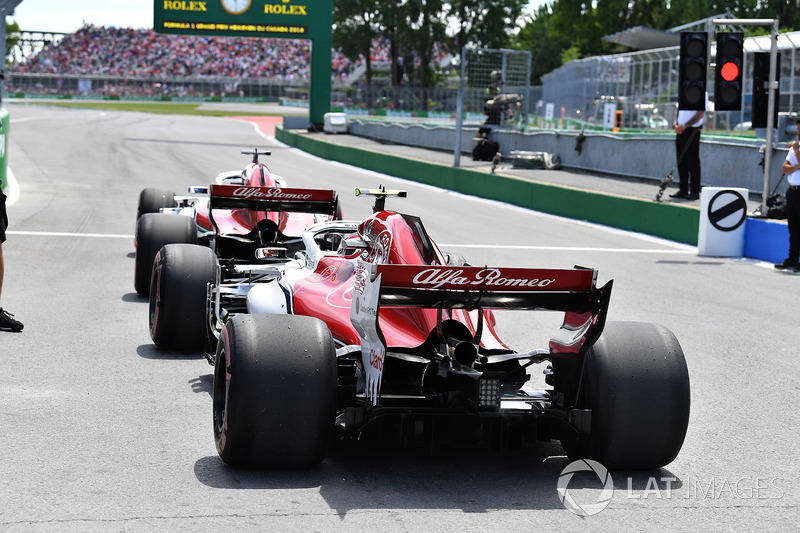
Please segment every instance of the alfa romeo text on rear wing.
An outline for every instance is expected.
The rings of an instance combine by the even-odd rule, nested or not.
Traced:
[[[220,208],[278,212],[283,211],[335,215],[338,202],[338,196],[334,190],[320,189],[257,187],[233,185],[215,185],[211,186],[209,205],[210,209]]]
[[[597,271],[589,269],[548,269],[460,266],[372,265],[368,266],[370,278],[374,282],[380,276],[381,305],[396,307],[417,307],[459,309],[539,309],[569,311],[581,311],[596,304],[599,291],[595,286]]]

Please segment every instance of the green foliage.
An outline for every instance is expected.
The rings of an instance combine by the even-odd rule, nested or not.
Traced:
[[[580,54],[576,44],[571,47],[566,49],[561,52],[561,60],[562,64],[566,63],[573,60],[580,59]]]
[[[523,0],[452,0],[447,13],[458,29],[454,36],[454,42],[456,49],[467,46],[497,49],[509,45],[509,35],[516,26],[523,7],[527,3]]]
[[[12,50],[20,42],[20,29],[18,23],[6,21],[6,63],[9,63],[13,61]]]
[[[343,1],[334,1],[333,22],[334,26],[333,37],[333,46],[341,50],[345,56],[355,59],[362,55],[367,59],[367,83],[371,83],[371,63],[369,59],[373,40],[380,30],[378,22],[380,2],[376,0],[351,0]]]
[[[791,31],[800,26],[800,11],[795,3],[787,0],[598,0],[594,2],[582,0],[553,0],[550,4],[545,4],[524,20],[513,44],[515,48],[533,51],[535,59],[532,70],[532,83],[541,83],[541,76],[553,70],[569,60],[602,54],[626,51],[607,41],[603,41],[603,37],[628,29],[641,26],[664,30],[706,18],[728,13],[737,18],[779,19],[780,32]],[[747,26],[748,35],[764,34],[765,30],[756,26]]]
[[[354,59],[360,54],[369,58],[373,39],[385,39],[388,43],[391,63],[392,85],[399,85],[401,74],[409,76],[409,82],[422,87],[432,86],[436,77],[429,65],[437,50],[446,45],[453,56],[458,56],[462,47],[466,45],[494,48],[506,47],[510,44],[509,35],[513,33],[526,0],[400,0],[393,2],[378,0],[334,0],[334,14],[333,45]],[[400,58],[405,58],[405,70],[400,70]],[[371,66],[368,59],[367,65],[369,82],[371,78]],[[417,64],[413,69],[408,69],[408,64]]]
[[[664,30],[727,12],[738,18],[778,19],[781,31],[791,31],[800,27],[800,10],[795,2],[787,0],[552,0],[539,6],[521,20],[521,13],[528,0],[398,0],[394,2],[379,0],[334,0],[334,44],[352,58],[362,54],[368,58],[373,37],[385,39],[389,42],[393,85],[398,85],[398,58],[415,56],[424,65],[428,65],[434,46],[447,44],[451,53],[458,57],[463,46],[487,48],[513,48],[533,51],[532,83],[541,83],[541,76],[574,59],[627,50],[602,39],[609,35],[639,26]],[[418,86],[431,86],[433,78],[430,69],[418,67],[411,81]],[[750,36],[765,32],[762,28],[749,25],[746,30]]]

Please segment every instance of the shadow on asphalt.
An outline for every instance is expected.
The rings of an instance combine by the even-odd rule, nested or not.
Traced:
[[[342,517],[354,510],[407,509],[432,509],[459,510],[466,513],[483,513],[495,510],[565,510],[557,489],[561,473],[570,462],[558,443],[525,444],[520,450],[495,450],[479,444],[470,444],[421,450],[398,445],[386,446],[385,439],[368,438],[360,441],[344,441],[333,444],[325,460],[319,466],[305,470],[246,470],[227,466],[218,456],[203,457],[195,463],[195,474],[201,483],[217,489],[262,490],[308,489],[318,487],[320,494],[334,511]],[[649,472],[611,472],[614,491],[634,498],[645,493],[662,495],[681,489],[683,482],[665,468]],[[592,472],[577,472],[569,480],[569,491],[585,489],[602,490],[603,482]]]

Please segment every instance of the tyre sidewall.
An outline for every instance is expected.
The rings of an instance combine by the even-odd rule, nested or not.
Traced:
[[[157,346],[168,349],[189,351],[201,349],[205,343],[206,337],[207,301],[207,288],[209,283],[215,283],[217,262],[212,250],[202,246],[187,244],[168,244],[157,253],[153,263],[151,287],[149,298],[149,321],[151,338]]]
[[[599,461],[608,468],[637,470],[658,468],[671,462],[677,455],[683,443],[688,425],[690,406],[689,376],[683,352],[676,338],[668,329],[655,324],[627,322],[609,322],[597,343],[588,351],[584,377],[586,405],[592,409],[591,434],[583,449],[583,455]]]
[[[166,208],[175,207],[177,204],[175,200],[175,192],[157,188],[145,188],[140,192],[137,210],[137,221],[143,214],[152,213],[159,213],[161,208],[166,207]]]
[[[176,243],[197,244],[197,228],[194,219],[181,215],[149,213],[141,216],[137,222],[136,234],[135,269],[134,287],[138,294],[145,296],[149,295],[153,263],[157,252],[166,244]]]
[[[324,457],[335,415],[337,377],[335,350],[330,332],[322,321],[309,317],[289,315],[263,315],[239,315],[228,321],[221,335],[216,356],[214,379],[214,429],[218,453],[227,464],[251,468],[306,468],[319,463]],[[224,404],[224,418],[220,415]]]

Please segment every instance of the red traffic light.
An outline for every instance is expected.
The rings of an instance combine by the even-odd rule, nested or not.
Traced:
[[[729,61],[722,65],[720,72],[723,79],[730,82],[735,80],[738,78],[740,70],[738,65],[734,61]]]
[[[740,32],[717,33],[715,81],[714,95],[715,109],[719,111],[728,110],[740,110],[743,90],[742,73],[744,35]]]

